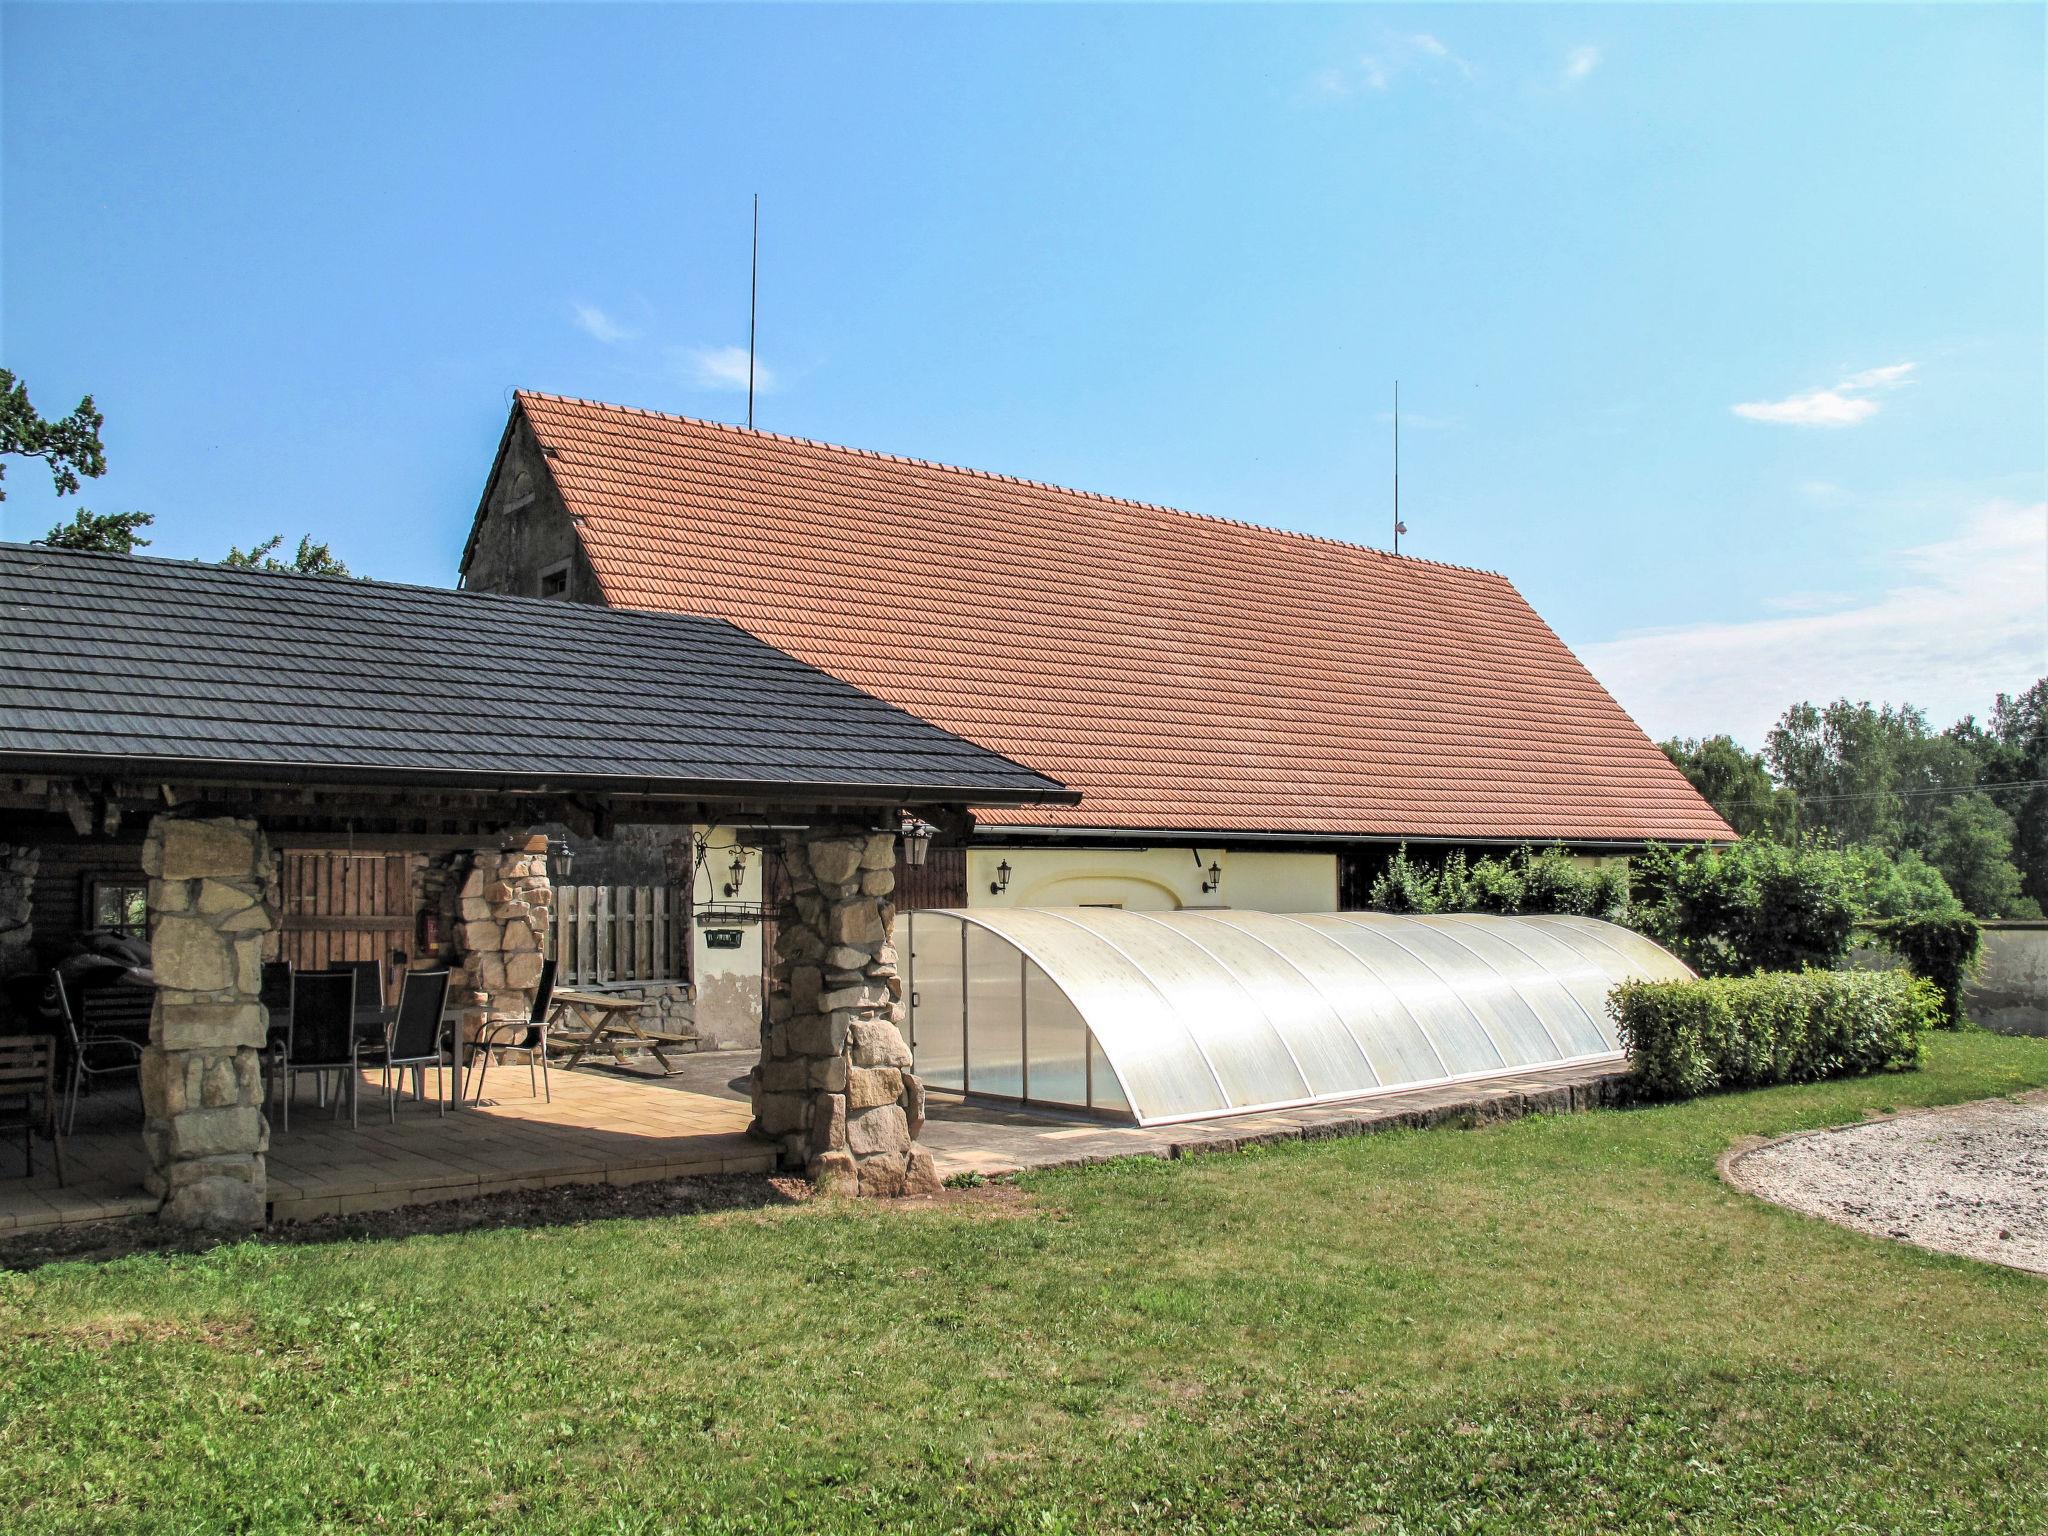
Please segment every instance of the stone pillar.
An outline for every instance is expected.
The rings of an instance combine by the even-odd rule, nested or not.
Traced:
[[[0,843],[0,978],[33,968],[32,893],[39,862],[37,848]]]
[[[266,1218],[265,1154],[268,1140],[260,1061],[268,1020],[260,997],[263,938],[276,926],[267,893],[272,864],[265,839],[255,821],[229,818],[183,820],[160,815],[152,819],[141,859],[148,886],[152,964],[157,988],[141,1074],[150,1193],[163,1197],[162,1219],[176,1225],[230,1230],[260,1227]]]
[[[456,945],[465,975],[451,979],[453,993],[468,993],[463,1014],[466,1038],[476,1038],[488,1025],[522,1024],[529,1018],[540,977],[553,898],[546,867],[547,837],[536,833],[511,851],[478,851],[460,885]]]
[[[774,970],[763,1033],[763,1058],[751,1076],[755,1133],[778,1143],[781,1166],[804,1171],[824,1189],[862,1195],[930,1194],[939,1188],[932,1158],[916,1141],[924,1119],[924,1094],[899,1025],[903,1022],[902,986],[893,945],[895,834],[856,825],[825,825],[783,835],[789,895],[780,912]]]

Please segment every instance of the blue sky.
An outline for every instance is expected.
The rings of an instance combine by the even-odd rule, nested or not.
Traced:
[[[748,196],[763,195],[761,426],[1370,542],[1387,539],[1390,381],[1402,379],[1405,551],[1504,571],[1656,735],[1732,730],[1751,742],[1793,697],[1911,698],[1945,719],[2048,671],[2048,505],[2044,505],[2044,9],[2037,7],[742,8],[5,6],[0,353],[49,412],[96,393],[112,466],[83,504],[156,513],[154,554],[212,557],[271,533],[314,532],[364,574],[449,583],[514,385],[739,420],[731,350],[746,344]],[[3,515],[8,538],[38,536],[59,514],[35,466],[13,466]]]

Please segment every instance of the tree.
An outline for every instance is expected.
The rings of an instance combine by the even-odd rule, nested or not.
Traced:
[[[130,554],[140,547],[147,547],[151,541],[139,535],[139,529],[152,525],[154,520],[151,514],[136,511],[124,513],[101,514],[80,508],[71,522],[54,527],[37,542],[53,548],[113,554]]]
[[[351,573],[346,565],[333,555],[328,544],[312,542],[310,535],[302,536],[294,557],[289,563],[274,558],[274,552],[283,545],[283,535],[276,535],[246,551],[234,546],[220,564],[230,567],[259,570],[275,573],[348,577]]]
[[[1857,845],[1844,850],[1845,861],[1855,877],[1854,896],[1860,918],[1880,920],[1949,918],[1963,915],[1964,908],[1939,871],[1913,849],[1895,857],[1871,845]]]
[[[100,432],[104,419],[88,394],[68,416],[53,421],[42,417],[32,406],[24,383],[10,371],[0,367],[0,454],[39,459],[49,467],[58,497],[80,490],[81,477],[98,478],[106,468]],[[0,484],[0,501],[5,499],[4,484]],[[0,481],[4,481],[4,465],[0,465]]]
[[[100,433],[105,420],[88,394],[68,416],[53,420],[42,417],[33,407],[24,382],[9,370],[0,369],[0,457],[15,456],[39,460],[49,468],[57,497],[78,492],[83,478],[96,478],[105,473],[106,463]],[[70,522],[54,526],[39,542],[55,548],[124,554],[149,543],[137,531],[154,521],[148,513],[96,514],[81,508]],[[4,462],[0,462],[0,501],[5,501]]]
[[[1794,796],[1774,783],[1761,755],[1749,752],[1725,734],[1698,740],[1673,738],[1660,744],[1665,754],[1740,837],[1790,837],[1797,827],[1798,809]]]
[[[1977,731],[1973,719],[1960,723],[1954,733],[1974,732],[1981,766],[1978,782],[2014,820],[2012,860],[2019,871],[2024,900],[2048,907],[2048,677],[2044,677],[2019,694],[1998,694],[1987,731]]]
[[[1924,713],[1909,704],[1895,708],[1841,699],[1821,708],[1805,702],[1791,707],[1767,736],[1764,756],[1774,777],[1799,799],[1800,830],[1825,832],[1841,843],[1872,843],[1888,848],[1897,847],[1906,821],[1905,803],[1899,794],[1902,768],[1928,734]]]
[[[1979,918],[2003,917],[2022,894],[2019,873],[2011,861],[2014,820],[1998,808],[1989,795],[1974,793],[1949,800],[1934,817],[1926,856],[1968,911]]]

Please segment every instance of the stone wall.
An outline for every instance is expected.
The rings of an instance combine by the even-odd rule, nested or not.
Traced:
[[[553,891],[546,870],[546,837],[534,834],[512,851],[478,851],[457,888],[456,964],[461,974],[451,976],[451,993],[461,1004],[466,1038],[474,1038],[490,1025],[522,1023],[529,1019],[540,977]]]
[[[569,600],[598,603],[603,600],[592,566],[531,429],[522,415],[513,425],[501,459],[487,485],[461,573],[464,586],[471,590],[541,597],[540,575],[564,561],[570,563],[567,588],[556,595]]]
[[[1979,971],[1965,989],[1964,1004],[1968,1017],[1983,1027],[2000,1033],[2048,1037],[2048,920],[1987,921],[1983,926]]]
[[[272,863],[264,837],[254,821],[225,818],[187,821],[160,816],[152,821],[142,858],[149,885],[152,962],[157,988],[141,1074],[149,1191],[163,1198],[162,1217],[177,1225],[236,1230],[261,1225],[266,1215],[265,1155],[268,1141],[260,1058],[269,1019],[260,999],[263,941],[276,925],[270,898]]]
[[[783,835],[789,895],[782,907],[761,1060],[751,1078],[755,1133],[778,1143],[781,1166],[803,1170],[824,1189],[867,1195],[928,1194],[939,1188],[932,1158],[916,1141],[924,1120],[924,1093],[899,1026],[905,1015],[893,942],[895,833],[854,825],[828,825]]]
[[[0,978],[33,968],[33,902],[34,884],[39,862],[39,852],[32,847],[0,843]]]

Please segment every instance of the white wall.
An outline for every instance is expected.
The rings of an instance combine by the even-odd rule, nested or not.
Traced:
[[[707,925],[700,918],[692,924],[692,954],[695,1026],[705,1048],[750,1047],[759,1044],[761,1011],[762,933],[759,923],[729,925],[742,934],[738,949],[716,949],[706,946]],[[760,903],[762,893],[762,854],[760,849],[747,849],[744,873],[737,893],[729,897],[723,894],[736,844],[734,828],[697,826],[692,832],[710,843],[703,867],[693,872],[692,907],[700,915],[708,907]]]
[[[1157,911],[1207,907],[1282,912],[1325,912],[1337,910],[1338,856],[1329,853],[1230,851],[1213,846],[1194,851],[1187,847],[1118,848],[970,848],[967,861],[968,905],[1035,907],[1113,904],[1132,910]],[[1012,871],[1006,891],[992,892],[998,865],[1007,861]],[[1212,862],[1223,872],[1219,889],[1206,893],[1201,889]]]

